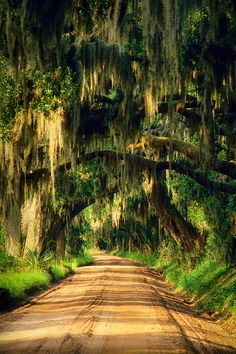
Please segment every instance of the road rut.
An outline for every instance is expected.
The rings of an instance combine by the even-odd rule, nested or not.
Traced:
[[[108,353],[112,354],[170,353],[236,353],[236,340],[211,319],[201,317],[193,307],[184,303],[182,298],[174,294],[163,278],[153,271],[137,263],[112,256],[98,253],[95,257],[95,264],[88,267],[78,268],[74,274],[52,289],[33,299],[29,304],[1,316],[0,333],[0,353],[64,353],[99,354]]]

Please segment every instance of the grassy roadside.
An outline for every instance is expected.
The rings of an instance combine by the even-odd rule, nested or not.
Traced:
[[[157,254],[155,253],[150,253],[146,255],[139,252],[138,251],[129,253],[128,251],[118,250],[114,250],[116,251],[112,252],[113,255],[122,257],[127,258],[131,260],[137,261],[143,263],[148,266],[151,267],[155,267],[157,259]]]
[[[164,257],[158,257],[157,254],[150,254],[144,255],[139,252],[130,253],[123,251],[116,251],[112,254],[144,263],[149,266],[157,269],[162,270],[167,280],[171,282],[179,292],[185,292],[186,296],[197,305],[198,309],[208,313],[220,314],[226,316],[231,315],[236,321],[236,271],[235,267],[229,267],[224,264],[217,264],[213,261],[208,259],[203,259],[192,268],[190,269],[186,269],[186,265],[184,266],[177,263],[176,260],[172,260]]]
[[[16,261],[15,263],[11,259],[11,266],[6,267],[7,270],[0,273],[0,309],[2,310],[9,305],[27,298],[27,296],[36,292],[47,288],[54,282],[65,277],[72,272],[75,268],[93,263],[93,258],[89,253],[85,253],[78,257],[69,257],[59,260],[52,259],[48,264],[43,267],[37,266],[32,267],[28,266],[22,261]]]

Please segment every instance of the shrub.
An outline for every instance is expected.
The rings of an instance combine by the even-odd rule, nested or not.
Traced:
[[[26,261],[30,269],[42,269],[46,268],[48,263],[52,260],[54,256],[52,252],[48,251],[47,251],[42,254],[36,249],[34,250],[29,250],[26,255],[25,261]]]
[[[5,251],[1,250],[0,251],[0,272],[7,271],[7,270],[16,268],[17,263],[15,259],[11,256],[6,253]]]
[[[56,281],[63,278],[68,274],[71,272],[71,268],[63,265],[61,262],[57,262],[55,261],[49,266],[48,271],[51,277],[52,281]]]
[[[77,257],[77,266],[79,267],[93,264],[93,260],[94,261],[92,256],[88,253],[83,253],[83,254]]]
[[[156,261],[157,259],[157,255],[156,253],[152,253],[142,254],[142,253],[137,251],[133,252],[131,252],[120,250],[116,250],[113,254],[118,256],[123,257],[136,261],[143,263],[151,267],[155,266]]]

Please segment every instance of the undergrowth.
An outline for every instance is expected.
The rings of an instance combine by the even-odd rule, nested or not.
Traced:
[[[48,273],[40,270],[34,270],[32,271],[23,271],[19,273],[10,271],[0,274],[0,296],[1,304],[4,305],[8,303],[12,299],[22,299],[26,297],[26,295],[31,293],[34,291],[46,288],[49,284],[50,280],[50,277]]]
[[[26,299],[27,295],[34,293],[36,291],[47,288],[51,283],[63,278],[72,272],[77,267],[88,265],[93,263],[93,257],[89,254],[85,253],[77,257],[67,257],[59,260],[50,258],[48,263],[42,262],[36,259],[36,253],[34,254],[34,258],[32,262],[29,262],[29,257],[25,260],[15,259],[12,257],[8,256],[3,252],[1,252],[0,257],[0,308],[4,308],[4,306],[8,305],[18,300]]]
[[[118,249],[114,251],[113,254],[114,255],[127,258],[129,259],[143,263],[144,263],[150,267],[154,267],[156,263],[157,255],[158,254],[154,253],[144,254],[138,251],[132,252],[129,253],[128,251],[120,250],[118,250]]]
[[[168,245],[168,249],[161,250],[158,254],[154,253],[147,254],[145,255],[140,252],[130,252],[117,250],[112,254],[116,255],[144,263],[149,266],[157,269],[162,270],[167,280],[171,282],[179,292],[185,291],[186,295],[194,301],[199,309],[206,312],[220,313],[224,315],[231,315],[236,319],[236,271],[234,267],[230,267],[223,263],[217,263],[214,259],[210,259],[206,256],[199,260],[191,267],[188,259],[182,260],[178,259],[178,252],[181,253],[176,249],[171,249],[172,245]]]

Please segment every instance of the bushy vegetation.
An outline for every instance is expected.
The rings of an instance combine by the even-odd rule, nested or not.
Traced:
[[[185,255],[172,244],[166,242],[160,249],[159,255],[155,265],[158,269],[162,269],[167,279],[171,281],[178,290],[187,292],[188,296],[194,300],[200,309],[206,312],[223,312],[232,314],[235,312],[236,302],[236,275],[234,267],[230,266],[223,262],[217,262],[214,258],[207,255],[195,262],[192,262],[189,255]]]
[[[28,294],[32,294],[34,291],[45,289],[53,282],[63,278],[72,272],[77,267],[88,265],[93,263],[93,258],[89,253],[84,253],[77,257],[66,257],[63,259],[57,260],[53,258],[50,252],[48,252],[40,256],[36,251],[29,252],[25,260],[21,259],[16,259],[6,254],[3,250],[0,253],[0,302],[3,307],[17,300],[20,300],[26,298]]]
[[[185,176],[179,175],[173,172],[170,182],[170,187],[173,194],[172,202],[176,205],[177,209],[181,212],[202,235],[202,239],[205,240],[205,248],[206,256],[218,263],[224,262],[229,264],[233,259],[232,248],[233,236],[231,226],[231,221],[236,208],[235,196],[225,196],[218,194],[213,194]]]
[[[93,262],[93,257],[88,253],[83,253],[83,254],[77,257],[65,257],[64,259],[58,260],[54,260],[50,265],[48,269],[53,281],[55,281],[65,277],[67,275],[72,272],[72,270],[76,268],[77,267],[79,267],[92,264]]]
[[[27,76],[25,72],[20,67],[17,73],[13,70],[13,63],[0,52],[0,130],[0,139],[8,140],[10,137],[10,133],[11,129],[14,124],[18,112],[29,107],[34,110],[44,113],[45,115],[49,115],[50,111],[54,111],[62,106],[66,111],[77,102],[79,87],[74,74],[68,66],[59,67],[52,71],[43,71],[37,68],[32,73]]]
[[[89,265],[93,263],[93,258],[89,253],[85,253],[82,257],[77,258],[77,266],[81,267],[82,266]]]
[[[62,278],[63,278],[71,272],[71,269],[63,264],[63,262],[59,261],[60,262],[54,261],[49,267],[49,274],[50,274],[53,281],[56,281]]]
[[[33,95],[30,102],[30,107],[33,109],[47,114],[51,111],[63,106],[63,107],[67,108],[73,104],[76,100],[77,95],[79,86],[75,82],[72,71],[68,66],[64,70],[60,67],[53,72],[42,72],[36,69],[32,76],[32,87]]]
[[[36,270],[30,271],[30,272],[26,270],[21,272],[14,272],[10,271],[0,274],[0,290],[5,296],[5,302],[6,302],[12,299],[22,299],[28,294],[40,289],[42,289],[48,286],[50,281],[50,277],[48,273],[40,270]],[[6,299],[6,295],[7,293],[10,299]]]
[[[143,254],[142,252],[132,252],[116,250],[113,254],[143,263],[151,267],[153,267],[163,272],[167,280],[171,282],[180,292],[184,291],[187,297],[196,303],[197,307],[204,312],[209,312],[235,315],[236,311],[236,272],[234,267],[226,265],[224,262],[219,263],[214,259],[207,256],[200,258],[196,250],[192,256],[185,254],[176,246],[172,239],[163,241],[159,248],[158,253]]]
[[[116,250],[113,252],[113,256],[114,255],[127,258],[131,260],[132,260],[143,263],[149,266],[150,267],[154,267],[156,263],[157,257],[157,253],[153,253],[145,254],[142,253],[137,251],[135,252],[130,252],[122,250]]]

